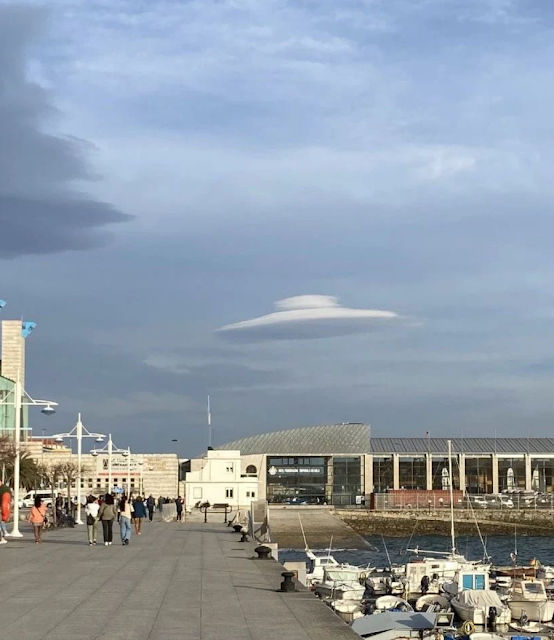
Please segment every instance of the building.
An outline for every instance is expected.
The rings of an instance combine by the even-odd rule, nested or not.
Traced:
[[[185,502],[189,506],[204,502],[212,504],[228,504],[234,508],[246,508],[250,506],[251,501],[258,498],[258,480],[257,469],[247,465],[244,471],[240,451],[233,450],[215,450],[209,449],[203,458],[191,460],[190,470],[185,474]]]
[[[358,423],[341,423],[284,430],[242,438],[222,445],[217,449],[229,452],[240,451],[241,473],[247,475],[247,470],[258,475],[258,496],[272,502],[354,504],[373,494],[393,490],[443,490],[449,488],[448,438],[372,437],[369,425]],[[554,438],[451,438],[453,488],[473,494],[482,494],[521,490],[553,493]]]

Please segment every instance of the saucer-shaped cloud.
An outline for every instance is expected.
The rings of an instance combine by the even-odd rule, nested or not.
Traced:
[[[357,309],[340,306],[336,297],[321,295],[301,295],[280,300],[275,303],[277,311],[266,315],[224,326],[217,330],[221,335],[229,338],[247,341],[286,339],[308,339],[339,336],[371,330],[377,323],[398,318],[397,314],[391,311],[368,309]]]

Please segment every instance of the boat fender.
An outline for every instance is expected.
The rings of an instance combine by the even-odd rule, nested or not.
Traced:
[[[463,623],[460,629],[461,632],[465,635],[471,635],[475,630],[475,626],[473,622],[468,620]]]

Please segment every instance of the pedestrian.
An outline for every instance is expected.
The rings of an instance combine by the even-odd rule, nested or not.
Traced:
[[[175,500],[176,508],[176,514],[177,512],[176,520],[181,522],[182,518],[183,504],[183,499],[179,495]]]
[[[121,498],[119,506],[120,512],[119,525],[120,523],[120,533],[122,545],[128,545],[130,540],[131,532],[131,502],[124,494]]]
[[[141,531],[142,519],[146,517],[146,509],[142,497],[138,496],[133,504],[134,518],[135,531],[137,535],[141,535]]]
[[[163,505],[163,497],[161,496],[159,496],[157,503],[157,507],[160,514],[162,513]]]
[[[11,503],[11,491],[9,487],[0,482],[0,544],[5,544],[8,542],[6,538],[7,534],[7,530],[6,525],[9,520]]]
[[[146,503],[148,511],[148,517],[150,522],[152,522],[153,518],[153,514],[155,507],[155,500],[151,493],[147,499]]]
[[[97,543],[97,525],[100,506],[96,497],[90,494],[87,499],[85,509],[87,528],[89,546],[96,545]]]
[[[37,544],[42,542],[41,534],[45,521],[47,508],[40,497],[36,496],[34,501],[34,505],[31,509],[28,518],[33,527],[35,542]]]
[[[107,546],[112,545],[113,537],[113,522],[115,518],[115,512],[114,499],[111,494],[107,493],[104,498],[104,500],[100,507],[98,514],[98,519],[102,521],[104,545]]]

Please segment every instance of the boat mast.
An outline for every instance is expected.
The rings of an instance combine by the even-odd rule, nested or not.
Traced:
[[[451,527],[451,553],[455,554],[456,549],[455,542],[454,513],[453,496],[453,480],[452,471],[451,440],[448,440],[448,452],[449,474],[450,505]]]

